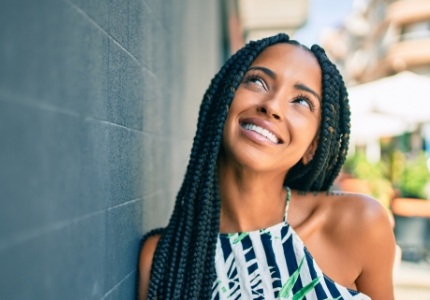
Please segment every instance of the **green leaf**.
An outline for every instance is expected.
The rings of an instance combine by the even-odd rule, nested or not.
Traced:
[[[233,241],[233,244],[239,243],[242,240],[250,233],[246,232],[243,232],[241,233],[240,233],[238,237]]]
[[[292,300],[302,300],[305,296],[308,293],[319,283],[320,279],[319,277],[317,278],[316,278],[311,282],[301,289],[293,296]]]
[[[287,298],[291,292],[299,276],[300,272],[301,269],[304,262],[305,257],[304,256],[300,263],[297,270],[292,274],[284,284],[281,289],[279,293],[279,298]]]

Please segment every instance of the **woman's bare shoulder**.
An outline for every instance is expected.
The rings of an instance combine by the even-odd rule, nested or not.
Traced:
[[[386,209],[375,199],[368,195],[364,194],[336,191],[304,192],[298,191],[296,195],[298,201],[295,202],[297,209],[296,213],[304,212],[303,219],[307,219],[311,215],[317,216],[324,223],[319,225],[334,226],[341,230],[345,230],[349,231],[351,227],[356,228],[358,224],[371,226],[376,222],[380,222],[388,219],[388,214]]]
[[[325,208],[327,219],[327,231],[336,243],[348,251],[360,268],[360,274],[356,281],[357,289],[368,295],[373,299],[393,299],[392,273],[395,251],[395,243],[394,234],[388,211],[374,198],[364,194],[336,192],[326,194],[327,205]]]
[[[158,234],[152,236],[145,240],[145,241],[141,248],[139,258],[139,299],[146,299],[147,294],[149,286],[150,275],[152,263],[155,251],[161,236]]]
[[[152,259],[156,248],[160,239],[161,235],[157,234],[148,238],[144,243],[141,248],[140,255],[140,261],[145,261],[149,259],[152,264]]]
[[[346,224],[356,225],[358,221],[361,223],[365,222],[366,224],[380,221],[381,218],[384,219],[388,216],[387,212],[381,204],[377,200],[370,196],[365,194],[336,191],[322,191],[320,192],[298,192],[299,201],[301,208],[311,212],[316,213],[329,223],[334,221],[337,225],[340,222],[345,222]]]
[[[366,194],[342,192],[335,191],[326,193],[325,209],[331,217],[336,217],[336,219],[342,218],[347,222],[353,225],[357,225],[357,222],[363,226],[372,225],[379,222],[389,221],[387,210],[374,198]]]
[[[327,225],[335,226],[339,230],[346,231],[350,233],[354,233],[355,238],[362,236],[368,239],[373,235],[377,234],[379,229],[385,232],[392,229],[388,211],[374,198],[368,195],[356,193],[336,192],[325,193],[321,209],[327,220]]]

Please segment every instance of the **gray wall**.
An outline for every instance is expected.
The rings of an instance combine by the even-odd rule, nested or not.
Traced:
[[[197,117],[198,105],[210,79],[217,70],[220,56],[218,1],[205,0],[183,1],[161,0],[1,0],[0,5],[0,299],[133,299],[139,239],[143,233],[153,227],[165,225],[171,212],[172,204],[186,166]]]

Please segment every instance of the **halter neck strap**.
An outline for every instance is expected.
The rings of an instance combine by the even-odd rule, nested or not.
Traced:
[[[284,216],[284,221],[287,222],[288,212],[290,203],[291,195],[291,190],[287,185],[286,190],[287,191],[286,202]]]

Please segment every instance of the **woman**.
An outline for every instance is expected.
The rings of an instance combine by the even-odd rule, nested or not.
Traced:
[[[315,45],[309,49],[290,39],[283,33],[247,45],[230,58],[212,81],[201,106],[197,130],[187,171],[168,225],[165,229],[154,230],[145,236],[139,263],[139,299],[160,299],[370,299],[393,299],[392,272],[395,244],[389,220],[383,208],[373,199],[363,195],[328,192],[346,157],[349,134],[349,109],[346,90],[340,74],[321,48]]]

